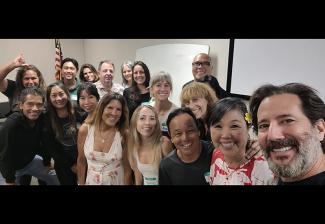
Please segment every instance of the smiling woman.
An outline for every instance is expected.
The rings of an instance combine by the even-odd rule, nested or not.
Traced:
[[[248,157],[247,153],[251,146],[249,143],[249,135],[250,119],[245,119],[247,112],[247,108],[243,101],[237,98],[232,98],[225,98],[217,102],[212,109],[208,124],[211,134],[211,138],[215,147],[212,158],[210,173],[210,185],[263,185],[275,183],[274,175],[269,168],[266,160],[263,155],[259,155]]]
[[[128,109],[124,97],[117,93],[105,94],[96,108],[93,116],[80,127],[78,135],[78,160],[77,164],[78,182],[79,185],[119,185],[130,184],[131,180],[131,170],[126,155],[128,120]]]

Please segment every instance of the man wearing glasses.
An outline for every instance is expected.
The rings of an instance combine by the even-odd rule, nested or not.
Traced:
[[[213,88],[216,93],[216,96],[220,99],[221,99],[231,95],[227,92],[221,87],[220,86],[218,81],[215,77],[211,75],[211,72],[213,67],[211,63],[211,59],[210,56],[204,53],[198,53],[194,58],[192,64],[192,73],[194,78],[195,79],[183,85],[183,88],[194,81],[203,82],[208,84]]]

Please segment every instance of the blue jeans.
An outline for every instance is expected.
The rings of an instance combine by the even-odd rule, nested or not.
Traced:
[[[52,170],[48,171],[48,168],[44,166],[42,157],[41,157],[37,154],[32,161],[25,167],[23,169],[17,170],[15,176],[16,176],[16,180],[15,181],[18,186],[20,182],[20,177],[26,174],[28,174],[44,181],[49,185],[60,185],[56,174],[54,170]],[[5,180],[0,173],[0,185],[4,185],[6,184]]]

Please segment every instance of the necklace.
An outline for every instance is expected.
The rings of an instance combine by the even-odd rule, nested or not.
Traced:
[[[105,136],[103,138],[102,131],[99,131],[99,135],[101,139],[101,142],[104,143],[105,143],[105,141],[110,139],[110,137],[114,134],[115,136],[115,130],[112,134],[111,131],[106,132]]]

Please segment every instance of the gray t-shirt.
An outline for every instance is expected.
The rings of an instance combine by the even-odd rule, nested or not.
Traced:
[[[209,176],[211,161],[213,150],[213,145],[210,143],[205,141],[201,141],[202,146],[202,150],[200,155],[198,159],[191,163],[185,163],[178,157],[175,149],[167,156],[161,161],[159,169],[159,185],[209,185],[206,178]]]

